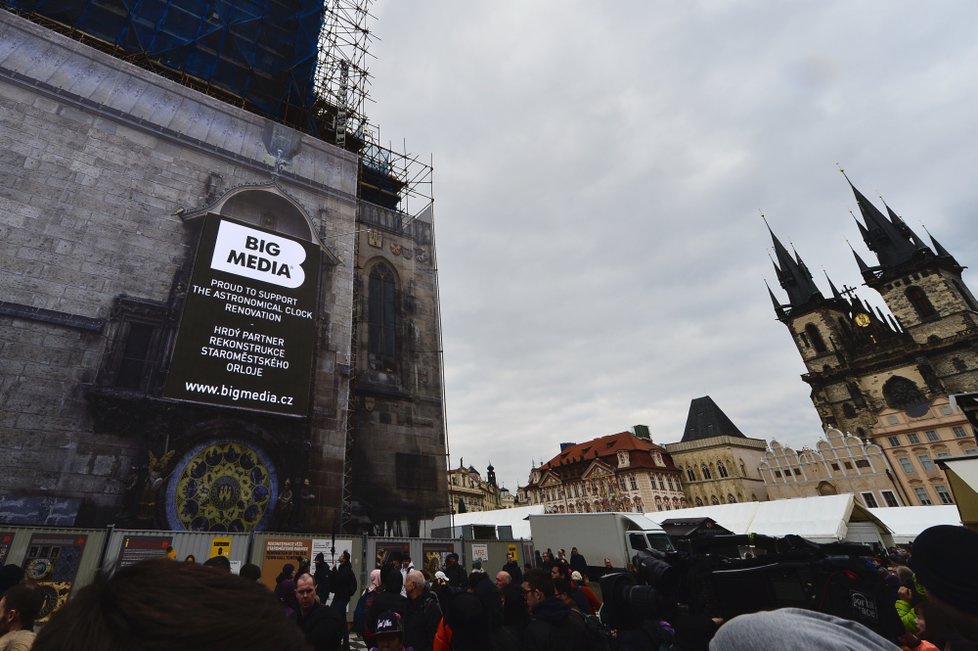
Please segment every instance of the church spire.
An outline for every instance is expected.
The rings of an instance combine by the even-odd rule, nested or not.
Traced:
[[[820,291],[814,283],[810,272],[798,254],[791,255],[770,228],[765,219],[765,223],[771,236],[774,245],[776,260],[774,266],[779,283],[788,295],[790,306],[795,308],[807,305],[813,300],[820,300],[824,298]]]
[[[930,252],[927,246],[906,223],[903,219],[892,210],[883,199],[884,206],[885,206],[891,222],[897,230],[913,243],[917,251],[926,251]]]
[[[852,190],[865,223],[865,228],[860,223],[860,229],[867,247],[874,251],[882,267],[889,267],[902,264],[910,260],[921,247],[921,242],[898,216],[890,210],[890,220],[856,188],[846,174],[842,171]]]

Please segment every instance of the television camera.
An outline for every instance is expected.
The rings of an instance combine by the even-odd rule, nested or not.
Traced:
[[[677,621],[689,615],[728,620],[736,615],[786,607],[810,609],[859,622],[888,639],[894,639],[903,629],[893,605],[895,598],[868,559],[874,555],[870,546],[844,543],[818,544],[794,535],[776,538],[759,535],[720,535],[691,542],[683,552],[642,551],[633,556],[634,573],[611,573],[600,578],[604,601],[600,620],[609,628],[626,630],[639,627],[649,620]],[[730,551],[749,544],[757,555],[743,559]]]

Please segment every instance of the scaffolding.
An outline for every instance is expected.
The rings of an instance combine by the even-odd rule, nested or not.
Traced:
[[[366,109],[370,80],[367,64],[372,36],[367,24],[368,19],[373,18],[368,9],[373,0],[324,0],[323,26],[319,38],[317,67],[314,79],[317,111],[320,115],[321,137],[346,149],[346,134],[358,134],[367,128]]]

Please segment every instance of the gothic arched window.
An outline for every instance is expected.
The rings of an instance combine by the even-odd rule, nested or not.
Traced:
[[[727,498],[727,503],[732,504],[737,502],[737,501],[734,495],[730,494],[728,494],[726,500]]]
[[[819,330],[815,324],[810,323],[805,326],[805,331],[816,352],[826,352],[827,348],[823,338]]]
[[[720,477],[724,478],[728,477],[728,473],[725,466],[721,460],[717,464],[717,470]]]
[[[704,506],[704,504],[701,498],[697,497],[695,499],[695,506],[699,507]]]
[[[905,290],[905,295],[917,314],[918,318],[925,319],[935,316],[937,313],[924,290],[920,286],[912,285]]]
[[[701,467],[701,472],[704,479],[708,480],[712,479],[712,474],[710,470],[705,463]]]
[[[396,298],[396,279],[394,270],[386,264],[377,264],[370,273],[368,292],[368,349],[370,354],[377,357],[384,370],[393,370],[396,363],[396,331],[397,321]]]
[[[696,480],[694,468],[690,467],[686,467],[686,471],[689,481],[694,481]]]
[[[719,499],[715,496],[711,496],[711,504],[714,505],[719,505],[720,503]]]

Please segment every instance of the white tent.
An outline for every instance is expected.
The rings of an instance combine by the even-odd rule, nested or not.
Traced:
[[[933,505],[931,506],[917,506],[874,508],[869,510],[887,526],[893,533],[893,539],[895,543],[900,544],[911,542],[924,530],[932,526],[942,524],[961,525],[960,515],[957,508],[953,505]]]
[[[645,514],[660,523],[664,519],[676,518],[709,517],[728,530],[740,534],[754,533],[781,537],[792,533],[819,543],[848,541],[853,542],[879,542],[885,545],[891,545],[890,531],[882,521],[856,502],[853,495],[847,494],[786,499],[764,502],[752,502],[716,505]]]
[[[708,517],[713,519],[717,524],[734,533],[741,534],[749,532],[751,523],[755,516],[758,502],[739,503],[697,507],[659,512],[646,512],[647,517],[660,524],[663,520]]]
[[[529,521],[525,519],[530,515],[536,515],[543,514],[545,508],[543,504],[530,506],[475,512],[468,512],[459,514],[438,516],[431,522],[431,531],[442,530],[449,530],[454,526],[454,537],[461,537],[461,527],[466,525],[501,526],[511,526],[514,539],[531,539]]]

